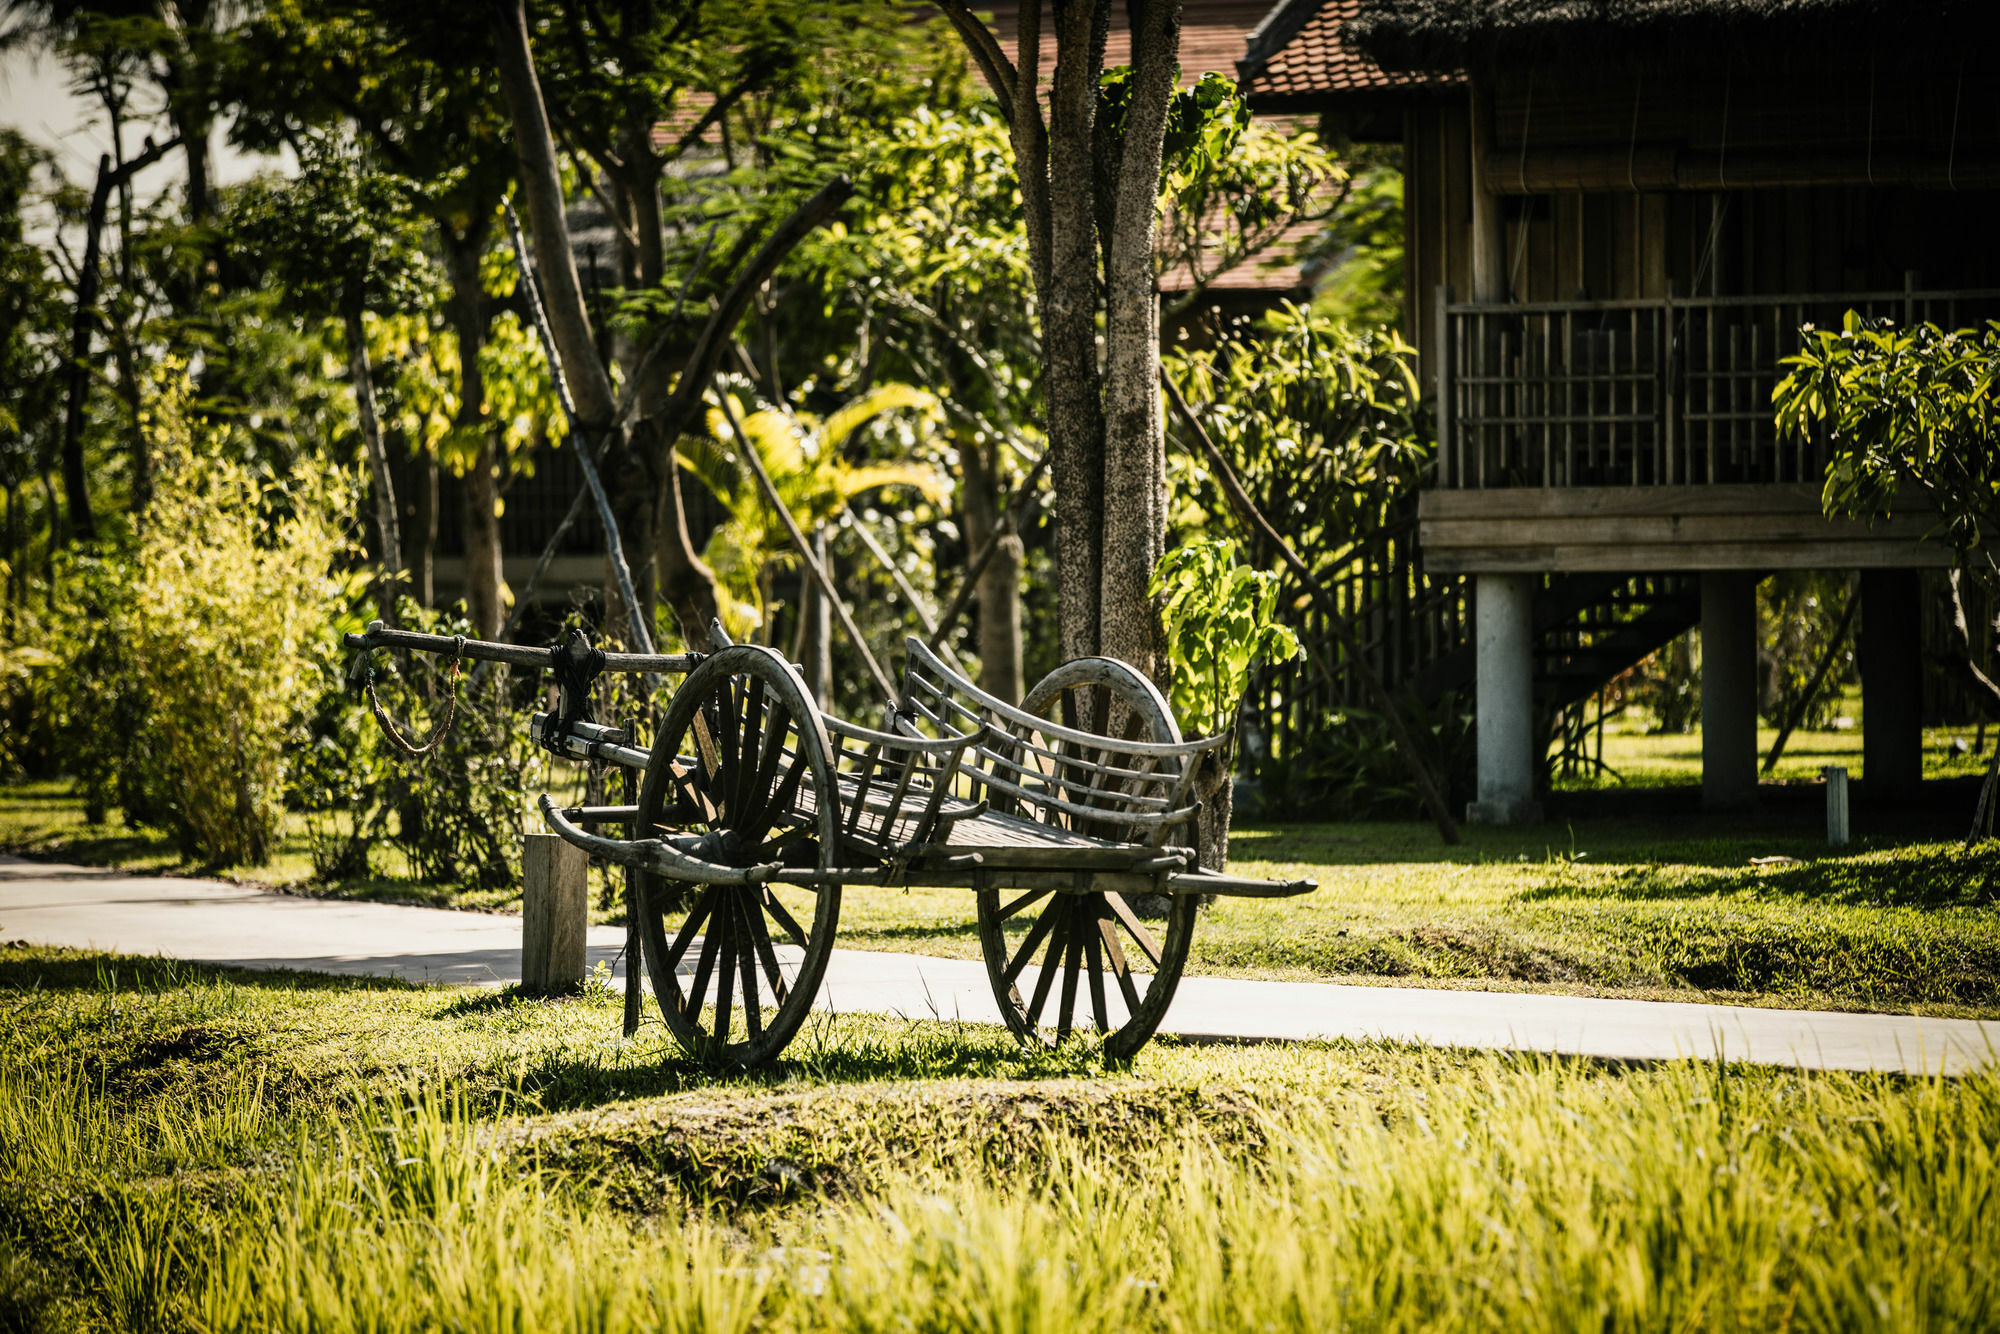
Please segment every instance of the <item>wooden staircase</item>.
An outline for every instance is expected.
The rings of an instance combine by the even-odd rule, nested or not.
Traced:
[[[1436,706],[1453,692],[1469,708],[1476,674],[1472,577],[1427,573],[1417,559],[1414,533],[1405,525],[1391,525],[1332,564],[1319,576],[1347,612],[1371,664],[1394,693],[1414,696],[1422,707]],[[1699,577],[1681,573],[1578,573],[1546,575],[1534,602],[1537,712],[1551,723],[1577,724],[1582,706],[1604,685],[1698,623],[1700,614]],[[1246,707],[1252,718],[1243,755],[1250,773],[1258,772],[1265,757],[1310,751],[1320,735],[1344,725],[1347,714],[1369,714],[1366,694],[1315,610],[1289,588],[1280,600],[1309,651],[1303,658],[1265,670],[1253,684]]]

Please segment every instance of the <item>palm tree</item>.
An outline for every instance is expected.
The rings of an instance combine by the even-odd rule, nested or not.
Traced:
[[[710,410],[708,437],[683,441],[677,452],[683,465],[722,502],[730,516],[712,532],[702,554],[718,580],[718,594],[729,629],[741,639],[761,629],[769,637],[774,578],[800,565],[785,529],[741,459],[724,441],[737,442],[729,421],[741,420],[743,433],[763,463],[783,504],[807,533],[841,515],[860,495],[886,486],[910,487],[935,504],[950,496],[950,481],[935,467],[909,463],[853,464],[846,459],[844,446],[858,429],[886,412],[914,409],[927,420],[938,412],[937,399],[922,389],[894,383],[877,387],[821,419],[802,412],[765,408],[745,418],[717,407]]]

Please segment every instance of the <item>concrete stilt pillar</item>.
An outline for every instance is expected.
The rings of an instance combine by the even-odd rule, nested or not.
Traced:
[[[1861,576],[1862,624],[1858,655],[1863,684],[1863,758],[1861,776],[1868,799],[1909,797],[1922,779],[1922,709],[1920,583],[1916,570],[1885,569],[1864,571]]]
[[[1479,575],[1475,591],[1476,709],[1478,764],[1478,796],[1467,808],[1467,822],[1494,824],[1536,823],[1542,816],[1535,797],[1535,776],[1542,755],[1534,733],[1533,682],[1533,597],[1538,580],[1532,575]]]
[[[1705,809],[1741,808],[1755,803],[1757,788],[1757,656],[1756,577],[1743,571],[1710,572],[1701,575],[1701,617],[1702,803]]]

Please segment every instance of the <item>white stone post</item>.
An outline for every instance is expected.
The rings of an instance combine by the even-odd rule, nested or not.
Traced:
[[[1850,841],[1849,772],[1844,766],[1824,766],[1821,771],[1825,782],[1826,799],[1827,840],[1830,847],[1846,847]]]
[[[1476,714],[1478,760],[1478,794],[1467,810],[1468,823],[1505,824],[1535,823],[1542,817],[1535,797],[1536,771],[1542,756],[1534,731],[1533,597],[1538,580],[1531,574],[1479,574],[1475,586]]]

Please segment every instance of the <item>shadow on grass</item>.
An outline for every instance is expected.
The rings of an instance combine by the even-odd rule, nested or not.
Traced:
[[[843,924],[835,943],[842,947],[856,947],[856,941],[866,940],[882,942],[920,942],[940,940],[961,940],[977,942],[978,925],[971,915],[974,907],[968,894],[966,919],[961,922],[930,922],[874,925],[870,924]]]
[[[0,942],[0,990],[108,992],[118,990],[167,991],[198,985],[228,985],[287,991],[410,990],[414,984],[393,978],[336,974],[290,969],[253,970],[152,956],[117,955],[94,951],[28,945],[23,942]]]
[[[1792,864],[1713,867],[1690,863],[1631,866],[1609,879],[1594,879],[1559,865],[1555,883],[1517,893],[1514,901],[1528,903],[1566,899],[1608,901],[1656,902],[1740,895],[1832,906],[1944,909],[1989,906],[2000,901],[2000,848],[1948,845],[1899,850],[1887,858],[1809,857]]]
[[[968,1079],[1029,1080],[1102,1077],[1123,1071],[1094,1044],[1052,1049],[1020,1045],[998,1026],[817,1015],[811,1017],[780,1059],[755,1070],[726,1069],[688,1057],[655,1018],[644,1024],[630,1047],[580,1053],[550,1053],[532,1063],[491,1070],[487,1082],[500,1097],[522,1099],[543,1112],[573,1111],[702,1090],[745,1091],[886,1082]]]

